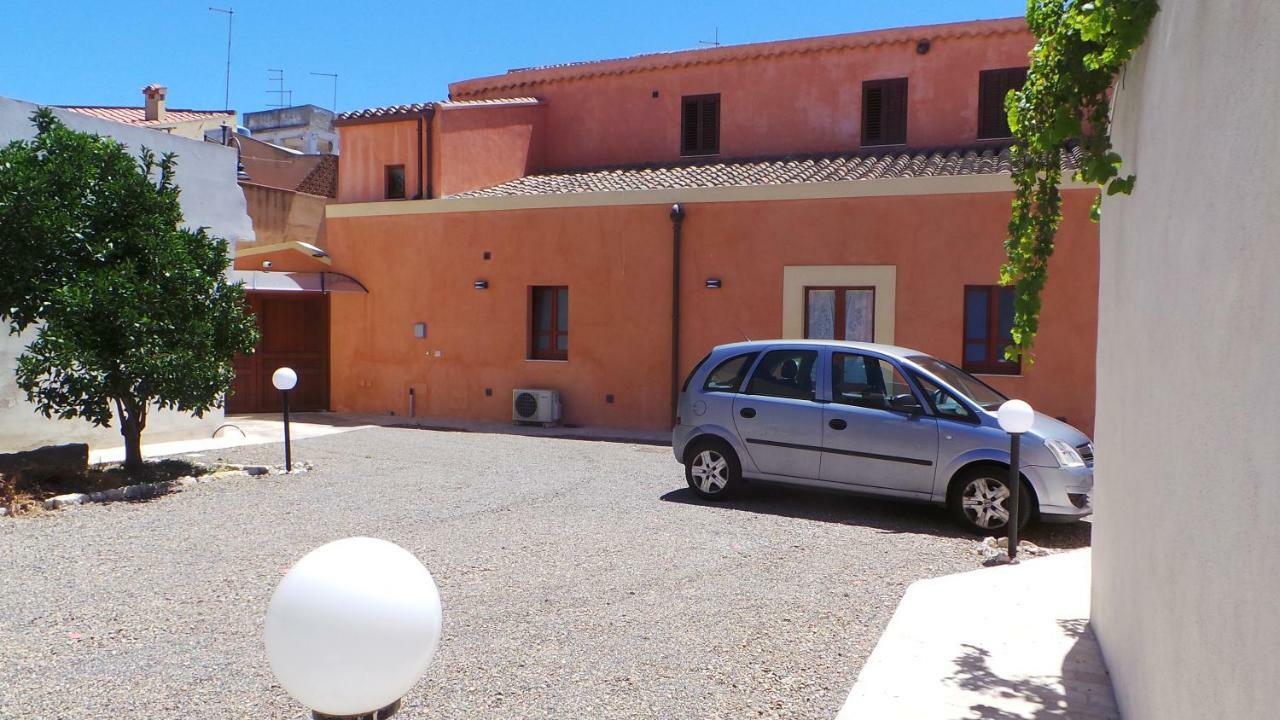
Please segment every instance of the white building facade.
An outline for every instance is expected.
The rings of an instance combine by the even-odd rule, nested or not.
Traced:
[[[144,145],[159,154],[173,151],[177,156],[176,177],[186,226],[208,228],[210,233],[234,243],[254,240],[253,225],[246,211],[244,195],[237,183],[237,154],[235,149],[137,126],[103,120],[68,110],[54,109],[55,114],[73,129],[113,137],[136,152]],[[94,449],[123,445],[118,427],[99,428],[83,420],[44,419],[27,400],[15,380],[16,360],[35,334],[30,330],[19,337],[0,332],[0,452],[25,450],[52,444],[86,442]],[[223,422],[223,411],[215,409],[198,418],[171,411],[150,410],[143,440],[150,442],[207,437]],[[35,135],[30,119],[38,105],[0,97],[0,144]]]

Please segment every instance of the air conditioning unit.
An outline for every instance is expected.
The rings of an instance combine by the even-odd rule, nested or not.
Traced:
[[[555,390],[539,389],[514,389],[513,394],[513,420],[517,423],[536,423],[546,425],[550,425],[558,423],[561,417],[561,405],[559,393]]]

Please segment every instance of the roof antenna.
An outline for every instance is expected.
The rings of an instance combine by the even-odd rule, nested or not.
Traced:
[[[743,336],[745,341],[750,342],[753,340],[744,332],[743,332],[741,328],[739,328],[739,332]]]
[[[268,94],[277,94],[277,100],[276,104],[269,104],[268,107],[283,108],[291,106],[291,102],[292,90],[286,90],[285,87],[284,69],[272,69],[268,68],[268,73],[278,73],[278,77],[268,77],[268,82],[278,82],[278,89],[265,91]],[[288,102],[285,101],[287,96]]]
[[[229,86],[231,70],[232,26],[234,14],[234,8],[226,8],[208,7],[209,11],[226,15],[228,19],[228,27],[225,82],[224,89],[224,110],[230,110],[229,101]]]
[[[723,44],[719,41],[718,34],[718,26],[715,26],[714,39],[713,41],[698,40],[699,44],[711,46],[715,47],[719,47]]]

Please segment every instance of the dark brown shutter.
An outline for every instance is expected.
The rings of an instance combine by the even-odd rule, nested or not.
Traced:
[[[1008,68],[1004,69],[981,71],[980,76],[978,125],[978,139],[1006,138],[1011,136],[1004,107],[1005,98],[1010,91],[1020,89],[1026,81],[1027,68]]]
[[[719,94],[713,95],[691,96],[682,97],[681,136],[681,155],[692,155],[715,154],[719,152]]]
[[[884,144],[904,144],[906,140],[907,118],[907,93],[908,87],[906,77],[885,82],[885,108],[883,124]]]
[[[698,102],[694,99],[684,99],[682,113],[682,135],[681,154],[687,154],[695,153],[698,142]]]
[[[863,132],[862,145],[878,145],[883,144],[882,133],[883,89],[879,84],[872,85],[864,84],[863,103]]]
[[[901,144],[906,143],[907,101],[907,78],[869,81],[863,83],[863,111],[862,144],[866,146]]]
[[[719,153],[719,96],[704,98],[701,111],[701,129],[702,133],[700,148],[703,153]]]

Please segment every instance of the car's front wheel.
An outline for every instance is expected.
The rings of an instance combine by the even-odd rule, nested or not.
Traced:
[[[694,444],[686,454],[686,479],[690,488],[701,498],[711,500],[720,500],[730,496],[741,483],[741,467],[735,452],[724,441],[704,440]]]
[[[953,483],[948,496],[948,506],[956,523],[970,532],[983,535],[999,535],[1007,530],[1011,500],[1007,478],[1009,469],[996,466],[981,466],[965,472]],[[1034,500],[1031,490],[1024,481],[1020,489],[1018,521],[1018,527],[1022,528],[1029,521]]]

